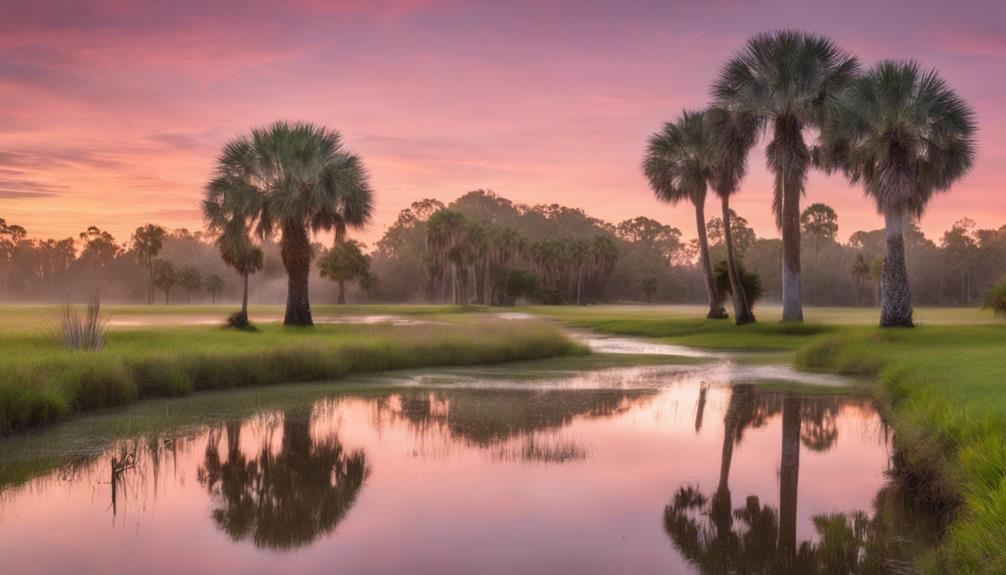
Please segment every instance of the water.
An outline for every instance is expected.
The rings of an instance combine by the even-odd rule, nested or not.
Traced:
[[[578,371],[504,367],[416,372],[370,378],[360,386],[312,385],[215,394],[142,404],[113,414],[79,419],[53,429],[0,442],[0,555],[3,573],[591,573],[850,572],[893,572],[934,539],[934,532],[888,479],[892,437],[864,397],[795,393],[760,384],[765,375],[722,363],[694,366],[655,365]]]

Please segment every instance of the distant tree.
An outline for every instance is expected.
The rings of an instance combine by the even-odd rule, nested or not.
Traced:
[[[153,262],[163,247],[163,242],[166,232],[164,228],[150,223],[137,228],[134,232],[132,238],[132,246],[147,274],[147,304],[154,304],[155,288],[153,278]]]
[[[203,279],[201,274],[197,268],[189,266],[182,269],[179,274],[179,283],[186,291],[186,304],[191,303],[191,292],[200,290],[203,285]]]
[[[685,111],[673,122],[666,123],[661,132],[654,134],[650,137],[643,165],[643,172],[658,199],[671,204],[676,204],[684,200],[691,202],[695,211],[700,265],[704,275],[709,305],[708,319],[725,319],[726,314],[715,286],[705,224],[704,206],[709,181],[712,177],[712,163],[710,138],[704,127],[704,115],[702,111]]]
[[[825,242],[834,242],[838,232],[838,217],[834,209],[824,203],[815,203],[805,209],[800,218],[802,232],[804,236],[811,239],[813,256],[816,262],[821,246]]]
[[[122,252],[122,248],[116,242],[112,234],[95,226],[91,226],[78,235],[82,247],[78,262],[84,265],[90,277],[90,281],[102,281],[105,271],[111,267],[117,256]]]
[[[153,265],[153,276],[155,286],[165,294],[165,305],[170,305],[170,292],[173,287],[179,283],[179,274],[172,263],[164,260],[154,260]]]
[[[864,253],[858,253],[854,262],[849,271],[855,281],[856,287],[856,302],[857,306],[861,304],[861,289],[864,282],[871,277],[871,267],[870,262],[868,262]]]
[[[529,299],[534,296],[537,288],[537,280],[535,276],[527,271],[514,269],[505,268],[500,271],[499,283],[496,288],[499,292],[497,300],[504,306],[514,306],[519,297]]]
[[[209,274],[205,279],[205,288],[207,292],[211,297],[211,303],[214,304],[216,299],[223,291],[226,284],[225,280],[216,274]]]
[[[373,277],[370,270],[371,260],[370,256],[364,253],[364,245],[355,240],[346,240],[325,251],[319,262],[321,276],[338,282],[338,304],[346,304],[345,287],[346,282],[357,281],[365,291],[370,287]]]
[[[829,163],[841,167],[852,182],[863,184],[866,194],[873,199],[879,212],[885,217],[886,241],[882,282],[881,327],[913,326],[911,297],[905,254],[905,224],[909,217],[921,215],[933,195],[946,190],[970,170],[975,154],[975,124],[973,111],[943,80],[935,70],[923,71],[917,63],[886,61],[878,64],[856,80],[837,100],[831,119],[822,132],[826,141],[825,156]]]
[[[430,216],[427,222],[427,242],[432,257],[431,266],[438,277],[447,277],[450,287],[451,299],[454,304],[469,304],[467,269],[473,258],[473,244],[469,241],[471,229],[468,221],[462,213],[446,209],[441,209]]]
[[[870,276],[873,281],[874,287],[874,305],[879,306],[881,301],[881,287],[883,264],[883,258],[878,256],[870,263]]]
[[[803,321],[801,292],[800,223],[800,200],[804,193],[807,174],[811,164],[811,153],[805,142],[805,132],[811,128],[820,128],[826,107],[855,77],[859,69],[859,61],[826,37],[794,30],[759,34],[751,38],[741,52],[727,62],[714,84],[713,92],[717,105],[754,118],[772,138],[766,149],[769,167],[775,176],[774,195],[772,207],[782,234],[783,250],[783,321]]]
[[[652,276],[648,276],[640,282],[640,291],[643,301],[648,303],[652,302],[658,287],[658,281],[656,277]]]
[[[729,209],[729,218],[732,238],[735,252],[738,258],[742,258],[749,248],[753,245],[757,238],[755,232],[750,226],[746,218],[738,215],[733,209]],[[725,246],[725,238],[723,218],[719,216],[715,216],[707,222],[708,237],[711,245],[716,247]]]

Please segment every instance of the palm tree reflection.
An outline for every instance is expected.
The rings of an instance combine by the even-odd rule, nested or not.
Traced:
[[[752,385],[738,385],[733,388],[724,419],[724,435],[719,480],[715,491],[710,497],[691,485],[681,487],[664,511],[664,529],[679,552],[703,573],[888,573],[898,566],[907,566],[906,541],[924,541],[926,529],[905,538],[905,525],[916,526],[921,522],[906,518],[905,499],[895,487],[889,486],[877,495],[873,519],[862,512],[815,516],[813,522],[818,536],[815,541],[797,542],[797,497],[801,446],[814,451],[828,451],[838,439],[837,417],[841,399],[825,397],[806,397],[791,393],[781,395],[758,393]],[[740,507],[734,508],[729,487],[729,477],[734,448],[740,445],[744,429],[760,427],[782,411],[782,454],[779,472],[780,494],[778,509],[762,504],[757,495],[749,495]]]
[[[347,451],[336,437],[312,439],[310,432],[310,418],[302,414],[288,412],[284,414],[282,443],[278,453],[273,453],[268,444],[264,445],[255,457],[250,459],[239,448],[241,425],[237,422],[226,424],[226,459],[219,452],[220,428],[211,433],[199,479],[214,499],[213,520],[233,541],[250,540],[257,547],[275,550],[289,550],[308,545],[334,530],[353,506],[370,471],[363,450]]]

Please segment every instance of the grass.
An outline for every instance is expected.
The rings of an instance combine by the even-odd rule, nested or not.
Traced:
[[[917,310],[918,328],[882,330],[873,326],[879,317],[875,309],[807,309],[808,324],[797,326],[768,321],[752,326],[736,327],[727,321],[701,320],[702,308],[660,308],[599,306],[595,308],[527,308],[523,310],[609,333],[650,337],[662,342],[710,348],[790,352],[780,358],[790,358],[799,369],[869,377],[874,382],[869,391],[879,400],[888,422],[895,428],[900,459],[920,494],[953,509],[954,518],[940,547],[919,562],[924,571],[932,573],[1006,573],[1006,321],[996,320],[991,312],[968,309],[926,308]],[[762,320],[776,318],[775,310],[761,311]]]
[[[47,335],[22,329],[9,329],[0,333],[0,434],[50,423],[87,410],[127,404],[142,398],[185,395],[194,391],[332,379],[350,374],[419,367],[485,364],[587,352],[551,325],[541,321],[511,322],[471,315],[468,320],[417,326],[365,325],[323,325],[307,330],[263,323],[256,332],[233,331],[211,326],[138,328],[110,331],[106,348],[98,353],[73,352],[60,346]]]

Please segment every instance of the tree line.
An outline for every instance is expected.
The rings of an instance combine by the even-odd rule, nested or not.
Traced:
[[[642,216],[611,224],[573,208],[554,205],[525,206],[486,190],[475,190],[448,204],[433,199],[420,200],[402,212],[372,249],[351,239],[340,249],[314,242],[310,248],[318,265],[312,276],[321,283],[323,301],[345,301],[347,290],[339,290],[340,279],[355,301],[454,302],[454,278],[445,259],[439,263],[429,242],[428,220],[439,211],[460,213],[466,226],[481,229],[492,249],[467,264],[464,280],[473,298],[459,301],[479,302],[479,292],[493,296],[487,303],[504,306],[521,301],[540,303],[576,303],[577,265],[592,262],[567,258],[565,250],[577,245],[575,253],[586,254],[592,245],[606,245],[604,259],[593,259],[594,268],[580,267],[580,303],[626,302],[693,303],[706,300],[703,272],[699,268],[697,239],[685,240],[679,228]],[[68,289],[100,274],[106,299],[130,303],[195,301],[202,303],[243,299],[243,273],[221,260],[219,235],[182,229],[171,230],[152,224],[141,226],[124,242],[95,226],[74,238],[33,240],[22,226],[0,222],[0,297],[8,301],[59,301]],[[913,288],[912,300],[921,305],[978,305],[1006,272],[1006,226],[982,229],[965,217],[936,237],[925,236],[914,219],[907,222],[904,235],[907,269]],[[801,212],[802,261],[805,298],[809,305],[828,306],[877,305],[886,237],[883,229],[841,233],[839,214],[829,206],[814,203]],[[765,300],[781,301],[782,284],[778,271],[782,255],[781,239],[759,237],[743,216],[729,212],[734,249],[746,272],[758,276]],[[248,270],[258,272],[250,290],[259,302],[281,302],[285,273],[278,243],[270,238],[255,244],[259,254]],[[714,215],[705,222],[710,258],[722,277],[726,253],[723,217]],[[202,289],[190,279],[188,291],[178,276],[188,268],[202,277]],[[158,279],[168,265],[174,280]],[[729,295],[721,287],[721,302]]]

